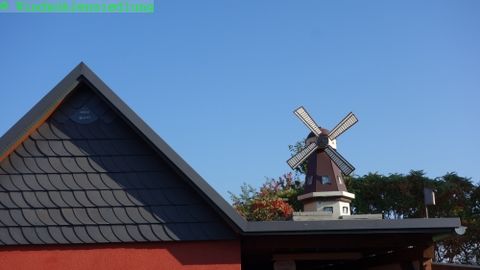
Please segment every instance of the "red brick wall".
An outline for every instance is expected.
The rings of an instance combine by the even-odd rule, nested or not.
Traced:
[[[174,270],[180,269],[197,270],[204,269],[241,270],[240,241],[205,241],[203,242],[172,242],[140,244],[77,245],[33,246],[9,247],[0,248],[0,269],[30,270],[34,269],[43,270],[78,270],[82,269],[115,270],[148,270],[152,269],[159,270],[163,269]]]

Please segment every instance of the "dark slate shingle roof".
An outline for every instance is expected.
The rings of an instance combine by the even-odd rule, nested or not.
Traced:
[[[138,134],[111,106],[85,84],[80,84],[45,122],[0,163],[0,243],[5,245],[20,244],[85,243],[99,243],[153,241],[233,239],[236,235],[225,222],[185,180]]]

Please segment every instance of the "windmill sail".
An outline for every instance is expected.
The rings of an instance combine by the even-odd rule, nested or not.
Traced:
[[[329,138],[332,140],[336,139],[339,136],[347,130],[357,122],[358,122],[358,120],[355,115],[351,112],[338,124],[329,134]]]
[[[325,150],[326,153],[345,175],[350,175],[355,169],[353,166],[334,149],[332,147],[328,146]]]
[[[302,105],[301,107],[300,107],[294,111],[295,115],[315,134],[315,136],[319,136],[322,133],[319,127],[313,119],[304,108]]]
[[[288,165],[293,169],[297,168],[300,164],[302,164],[305,159],[309,157],[314,151],[318,149],[318,145],[316,143],[312,143],[310,144],[302,150],[287,161]]]

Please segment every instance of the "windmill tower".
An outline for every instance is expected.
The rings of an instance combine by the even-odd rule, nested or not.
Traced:
[[[304,193],[297,198],[303,202],[305,212],[314,212],[321,216],[328,218],[337,218],[350,215],[350,201],[355,198],[355,195],[347,191],[343,177],[345,175],[349,175],[356,169],[336,151],[336,139],[359,120],[351,112],[330,131],[317,125],[313,119],[302,106],[294,111],[295,115],[309,128],[311,132],[308,136],[305,142],[306,147],[287,161],[289,166],[294,169],[307,162],[307,169],[304,187]]]

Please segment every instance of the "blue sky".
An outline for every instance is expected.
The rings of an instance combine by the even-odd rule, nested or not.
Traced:
[[[289,157],[288,146],[303,138],[309,132],[291,111],[303,104],[322,127],[331,128],[350,111],[356,113],[360,122],[337,140],[339,150],[357,169],[355,173],[361,175],[371,171],[383,173],[407,173],[412,169],[424,169],[428,176],[435,177],[453,171],[480,182],[479,163],[480,63],[480,1],[321,1],[317,0],[287,1],[254,1],[238,0],[220,1],[177,0],[155,2],[155,14],[0,14],[0,135],[7,130],[78,63],[82,60],[91,68],[166,141],[224,197],[228,198],[227,191],[238,192],[243,181],[258,187],[267,177],[276,177],[290,170],[285,162]]]

